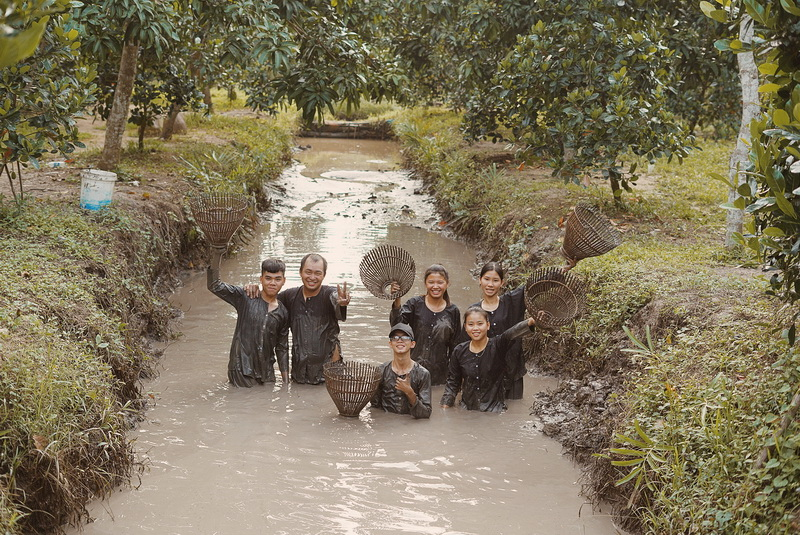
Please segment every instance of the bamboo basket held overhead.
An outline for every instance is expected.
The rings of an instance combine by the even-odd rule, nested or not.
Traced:
[[[557,328],[568,324],[581,314],[585,306],[586,294],[586,283],[574,274],[563,272],[559,267],[537,269],[528,279],[525,290],[525,304],[530,315],[536,317],[541,310],[545,313],[543,319],[537,319],[537,325],[546,328]]]
[[[605,254],[622,243],[622,235],[596,207],[586,204],[578,204],[565,222],[565,235],[561,250],[562,254],[569,260],[576,262],[582,259]]]
[[[322,368],[325,379],[325,385],[339,412],[342,416],[357,417],[361,411],[371,399],[377,390],[381,377],[380,370],[375,366],[362,362],[347,362],[338,361],[325,363]]]
[[[226,248],[231,238],[243,222],[249,208],[249,197],[243,194],[213,192],[215,193],[201,193],[191,198],[189,204],[195,220],[209,242],[213,247]]]
[[[415,277],[415,261],[407,251],[397,246],[391,245],[379,245],[370,251],[362,258],[359,269],[362,282],[374,297],[393,300],[408,293],[413,285]],[[395,292],[391,291],[392,282],[398,282],[401,291]]]

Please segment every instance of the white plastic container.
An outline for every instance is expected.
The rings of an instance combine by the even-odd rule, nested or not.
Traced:
[[[116,173],[94,169],[86,169],[81,172],[81,183],[80,206],[85,209],[92,210],[99,210],[108,206],[111,202],[114,189],[114,185],[117,179]]]

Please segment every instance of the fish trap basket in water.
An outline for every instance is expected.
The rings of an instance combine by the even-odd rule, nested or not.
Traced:
[[[379,245],[367,253],[362,259],[359,267],[361,279],[365,287],[375,296],[379,298],[392,300],[402,296],[409,292],[414,282],[415,276],[415,261],[407,251],[397,246],[391,245]],[[398,292],[391,292],[392,282],[397,282],[401,288]]]
[[[596,207],[586,204],[578,204],[565,222],[565,235],[561,250],[564,256],[576,262],[582,259],[605,254],[622,243],[622,235]]]
[[[370,364],[362,362],[347,362],[337,361],[324,364],[323,369],[326,387],[340,414],[349,417],[356,417],[371,399],[377,390],[381,377],[379,368]]]
[[[586,286],[585,282],[573,274],[563,272],[559,267],[537,269],[528,279],[525,290],[525,304],[530,316],[536,316],[538,312],[543,311],[545,317],[537,321],[539,325],[546,328],[557,328],[568,324],[581,314],[585,306],[586,296]]]
[[[233,235],[242,223],[249,209],[249,197],[243,194],[229,193],[202,193],[191,198],[189,204],[195,220],[212,246],[219,247],[227,247],[228,243]]]

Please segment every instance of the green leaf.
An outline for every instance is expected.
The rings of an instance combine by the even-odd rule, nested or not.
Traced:
[[[774,63],[763,63],[758,68],[759,72],[766,75],[774,75],[778,69],[778,65]]]
[[[785,232],[779,228],[775,227],[766,227],[762,232],[762,234],[773,237],[781,237],[785,236]]]
[[[643,458],[638,459],[624,460],[614,460],[610,463],[615,466],[635,466],[640,464],[644,462]]]
[[[781,0],[781,5],[784,9],[786,11],[796,16],[800,16],[800,10],[795,3],[791,0]]]
[[[793,110],[793,114],[794,118],[796,121],[800,121],[800,103],[798,103],[794,105]]]
[[[773,83],[768,83],[759,87],[758,90],[759,93],[767,93],[776,92],[782,88],[782,85],[780,85]]]
[[[778,185],[773,175],[773,170],[770,168],[766,168],[764,174],[764,178],[770,188],[774,194],[776,202],[781,211],[787,215],[791,216],[793,218],[797,217],[792,204],[785,198],[783,190]]]
[[[787,126],[791,123],[791,119],[789,115],[785,110],[781,109],[776,109],[773,113],[772,118],[773,122],[778,126],[783,127]]]
[[[722,182],[726,185],[731,189],[734,189],[734,186],[732,182],[726,177],[717,173],[709,173],[709,178]]]
[[[642,473],[642,466],[640,465],[632,469],[630,473],[624,477],[614,483],[618,486],[622,485],[630,481],[637,476]]]
[[[49,17],[44,17],[38,22],[34,23],[28,28],[16,34],[8,36],[0,36],[0,70],[20,62],[34,53],[45,30]]]
[[[643,457],[648,454],[643,451],[624,448],[612,448],[608,451],[620,455]]]

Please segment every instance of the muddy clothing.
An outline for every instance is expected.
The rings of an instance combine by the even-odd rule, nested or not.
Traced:
[[[288,372],[288,346],[289,314],[285,306],[279,302],[277,308],[269,312],[269,304],[260,297],[254,299],[247,296],[243,288],[226,284],[219,279],[219,269],[209,267],[207,273],[207,286],[210,291],[233,306],[237,312],[237,320],[230,351],[228,367],[228,377],[230,382],[236,386],[249,387],[259,383],[275,381],[274,365],[276,358],[281,372]]]
[[[371,401],[372,407],[381,408],[388,412],[403,414],[410,414],[416,419],[429,418],[432,411],[431,402],[431,382],[429,372],[417,362],[408,374],[411,386],[417,397],[416,403],[412,407],[407,396],[395,387],[398,377],[397,373],[392,368],[392,361],[381,364],[381,381],[377,390]]]
[[[451,352],[455,346],[456,337],[461,327],[459,309],[454,305],[448,305],[442,312],[432,312],[425,303],[425,295],[411,298],[398,309],[392,308],[390,314],[390,326],[401,322],[410,325],[415,335],[416,346],[411,350],[411,359],[420,364],[430,372],[431,384],[436,385],[442,384],[446,381]]]
[[[500,412],[505,409],[505,393],[504,380],[508,366],[507,359],[509,346],[515,340],[527,332],[533,331],[533,327],[529,327],[525,319],[498,336],[488,340],[486,347],[480,353],[475,353],[470,350],[470,342],[461,343],[455,348],[450,362],[447,381],[441,401],[442,405],[453,406],[457,394],[462,391],[460,406],[467,409],[491,412]]]
[[[489,315],[490,328],[488,333],[489,339],[497,336],[524,319],[525,315],[524,285],[503,294],[499,298],[499,305],[495,311],[487,311]],[[526,361],[523,353],[521,340],[517,339],[512,341],[507,350],[507,362],[508,366],[505,379],[505,399],[522,399],[523,391],[523,378],[527,373]],[[480,302],[475,304],[480,307]]]
[[[323,363],[330,361],[335,348],[340,346],[338,335],[340,330],[338,321],[346,321],[347,306],[338,306],[338,296],[337,287],[323,285],[316,296],[305,298],[302,286],[279,292],[278,299],[288,308],[292,337],[291,379],[298,383],[319,384],[324,382]]]

